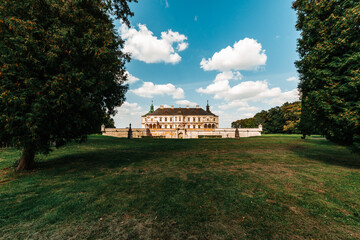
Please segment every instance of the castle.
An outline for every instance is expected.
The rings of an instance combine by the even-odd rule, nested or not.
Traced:
[[[153,104],[152,104],[148,113],[142,116],[142,128],[159,129],[209,129],[213,129],[218,128],[218,117],[210,111],[210,107],[207,103],[206,111],[198,106],[197,104],[196,108],[189,108],[189,105],[185,108],[175,108],[172,105],[171,108],[164,108],[163,104],[155,112]]]
[[[206,111],[197,105],[194,109],[188,106],[185,108],[175,108],[172,105],[170,108],[166,108],[162,105],[157,109],[155,111],[152,103],[149,112],[141,117],[141,124],[142,128],[115,128],[105,128],[103,125],[101,130],[103,135],[119,137],[140,138],[144,137],[163,138],[234,138],[256,136],[261,136],[262,128],[260,124],[258,128],[219,128],[219,117],[211,112],[209,104],[207,102]]]

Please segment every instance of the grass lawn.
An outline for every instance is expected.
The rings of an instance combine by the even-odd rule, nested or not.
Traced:
[[[37,155],[38,169],[20,174],[14,172],[13,164],[20,156],[20,151],[12,149],[0,150],[0,239],[194,239],[360,239],[360,156],[352,153],[344,147],[335,145],[320,137],[301,140],[299,136],[269,135],[255,138],[186,140],[158,139],[135,139],[131,140],[100,136],[91,136],[85,144],[72,144],[57,150],[47,156]]]

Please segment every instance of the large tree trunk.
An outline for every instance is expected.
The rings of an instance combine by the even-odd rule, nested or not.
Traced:
[[[33,147],[25,146],[23,149],[22,155],[20,159],[17,167],[16,170],[17,171],[29,170],[33,168],[34,166],[34,162],[35,152]]]

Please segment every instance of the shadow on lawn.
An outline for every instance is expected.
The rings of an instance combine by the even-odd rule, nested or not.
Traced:
[[[322,163],[358,169],[360,167],[360,154],[352,152],[348,148],[336,144],[324,139],[320,140],[306,139],[308,140],[301,140],[303,144],[302,145],[298,144],[291,145],[288,149],[302,158],[307,159],[324,162]]]
[[[37,169],[55,169],[60,172],[76,168],[77,173],[94,169],[105,168],[122,168],[135,163],[151,160],[155,160],[161,156],[171,157],[174,152],[180,151],[193,150],[192,144],[184,144],[178,141],[161,140],[151,141],[146,140],[137,142],[120,139],[120,141],[112,142],[108,142],[111,144],[106,146],[106,149],[102,148],[103,144],[99,145],[95,144],[92,150],[88,150],[84,149],[84,151],[79,153],[67,153],[59,157],[49,157],[49,159],[45,161],[37,163]],[[91,145],[84,144],[85,147],[91,147]]]

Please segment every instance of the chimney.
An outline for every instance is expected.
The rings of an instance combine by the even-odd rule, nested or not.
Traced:
[[[160,105],[160,109],[163,109],[164,107],[164,105]]]
[[[189,109],[189,105],[187,105],[187,109]]]
[[[196,105],[196,108],[199,109],[201,107],[198,105]]]
[[[171,109],[174,109],[174,107],[175,106],[171,105]]]

